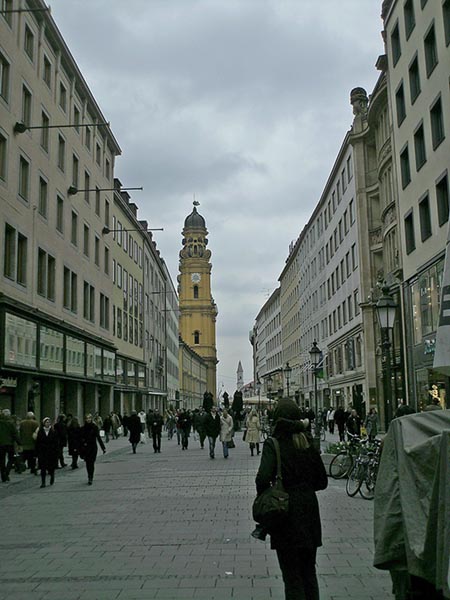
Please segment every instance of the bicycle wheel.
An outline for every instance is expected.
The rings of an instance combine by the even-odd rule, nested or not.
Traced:
[[[331,462],[329,466],[329,474],[332,478],[336,479],[340,479],[345,477],[349,472],[352,466],[353,462],[351,455],[345,452],[341,452],[334,457]]]
[[[350,497],[354,497],[358,492],[362,484],[364,473],[363,474],[364,468],[359,462],[356,462],[350,471],[346,484],[346,492]]]
[[[375,492],[376,474],[375,467],[370,465],[369,465],[365,473],[365,477],[359,490],[361,496],[365,499],[369,500],[373,500]]]

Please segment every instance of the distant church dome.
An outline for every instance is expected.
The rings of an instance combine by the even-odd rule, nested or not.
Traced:
[[[197,211],[196,207],[194,206],[192,213],[185,219],[184,226],[186,228],[192,229],[193,228],[206,228],[205,220]]]

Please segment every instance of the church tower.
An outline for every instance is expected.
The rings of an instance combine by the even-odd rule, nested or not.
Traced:
[[[237,371],[237,390],[239,391],[243,388],[244,384],[243,375],[243,370],[242,366],[241,361],[239,361]]]
[[[208,243],[205,219],[198,212],[196,207],[200,204],[194,201],[194,207],[192,213],[185,219],[183,231],[182,248],[180,254],[178,282],[179,304],[180,315],[179,320],[180,335],[184,342],[205,360],[207,364],[207,390],[216,398],[216,367],[217,363],[216,340],[216,320],[218,311],[211,293],[211,251],[206,248]]]

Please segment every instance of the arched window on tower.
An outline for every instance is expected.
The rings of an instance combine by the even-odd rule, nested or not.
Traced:
[[[199,297],[199,290],[197,285],[194,285],[193,290],[194,295],[194,299],[198,299]]]
[[[199,344],[200,342],[200,333],[199,331],[195,331],[194,334],[194,344]]]

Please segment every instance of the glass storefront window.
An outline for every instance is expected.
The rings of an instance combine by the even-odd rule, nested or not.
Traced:
[[[431,278],[429,272],[426,273],[419,278],[420,308],[422,331],[422,337],[429,335],[433,330],[432,306],[431,297]]]
[[[144,388],[146,383],[146,379],[145,366],[139,364],[138,367],[138,387],[140,388]]]
[[[85,342],[79,339],[70,336],[66,336],[66,371],[68,374],[79,375],[84,375],[85,363]]]
[[[86,344],[86,370],[87,376],[93,378],[95,375],[94,362],[95,364],[94,350],[94,346],[91,344]]]
[[[420,303],[420,299],[419,286],[417,282],[411,286],[411,302],[412,310],[413,326],[414,344],[416,345],[422,342],[421,326],[421,314],[419,309]]]
[[[36,368],[37,327],[35,323],[9,313],[5,313],[5,345],[4,360],[5,364],[15,365],[32,368]]]
[[[63,340],[64,338],[63,333],[42,325],[40,327],[40,369],[45,370],[63,372]]]
[[[102,350],[100,347],[94,346],[94,358],[95,356],[94,365],[94,376],[97,377],[101,377],[102,375]]]
[[[103,350],[103,378],[115,381],[115,353],[107,350]]]
[[[128,385],[133,386],[137,385],[136,384],[136,364],[128,360],[127,365],[127,381]]]
[[[125,384],[124,371],[124,359],[118,358],[116,360],[116,369],[117,383],[121,384]]]

